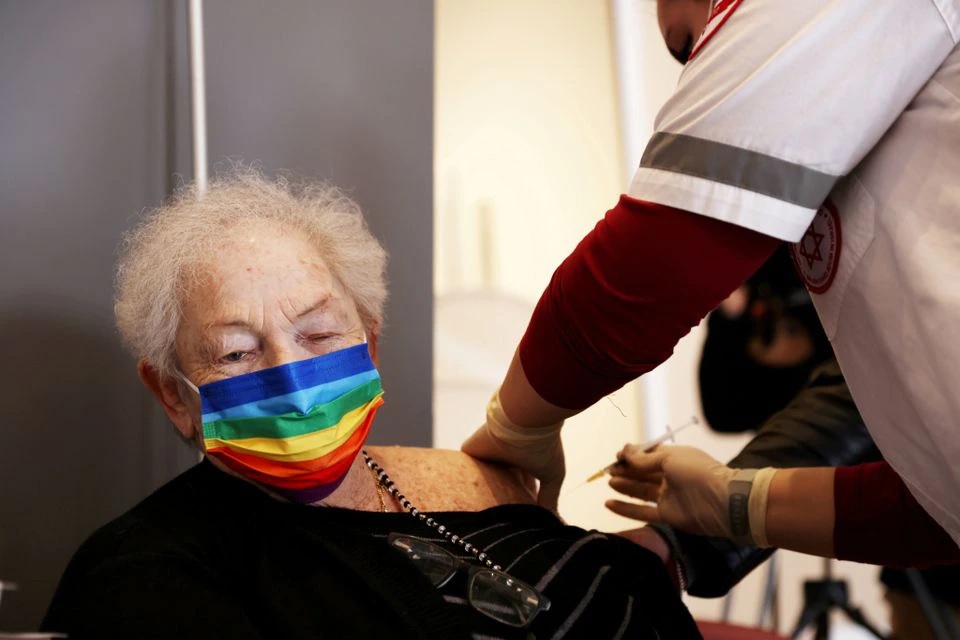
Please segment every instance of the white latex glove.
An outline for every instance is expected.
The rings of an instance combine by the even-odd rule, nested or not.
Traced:
[[[610,499],[606,504],[609,509],[623,516],[648,522],[664,522],[678,529],[701,535],[731,537],[729,510],[729,483],[737,472],[696,448],[684,446],[661,446],[649,452],[645,452],[635,445],[627,445],[618,456],[622,463],[611,471],[610,486],[620,493],[655,504],[641,504]]]
[[[560,432],[563,422],[543,427],[522,427],[513,423],[501,409],[498,393],[493,396],[487,408],[486,422],[463,443],[461,450],[478,459],[515,466],[529,473],[539,480],[538,504],[556,513],[560,490],[565,474],[565,464]]]

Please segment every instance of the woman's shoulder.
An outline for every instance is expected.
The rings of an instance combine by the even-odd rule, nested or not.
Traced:
[[[384,469],[400,490],[420,509],[426,511],[475,511],[505,504],[536,504],[536,494],[531,481],[526,480],[524,474],[514,468],[482,462],[459,451],[394,446],[390,447],[368,447],[368,452]]]

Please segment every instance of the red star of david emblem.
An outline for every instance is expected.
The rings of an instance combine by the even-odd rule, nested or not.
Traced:
[[[821,250],[821,246],[826,234],[818,232],[812,224],[802,238],[798,252],[807,262],[808,268],[812,269],[815,262],[819,262],[823,260]],[[808,248],[807,240],[809,238],[813,241],[812,253]]]

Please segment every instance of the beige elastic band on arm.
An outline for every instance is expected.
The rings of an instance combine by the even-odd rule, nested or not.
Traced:
[[[754,545],[758,547],[770,547],[766,532],[766,517],[768,496],[771,482],[776,472],[774,468],[767,467],[759,470],[754,477],[749,497],[748,507],[750,527]]]
[[[759,472],[755,469],[737,469],[728,482],[728,523],[731,540],[738,544],[745,545],[753,545],[752,533],[750,529],[749,506],[749,497],[752,489],[753,477]]]
[[[522,427],[513,423],[505,413],[502,408],[499,397],[499,390],[493,396],[487,406],[486,417],[486,426],[494,437],[509,444],[520,446],[541,442],[551,441],[556,438],[563,425],[563,421],[546,426],[536,427]]]
[[[761,469],[737,469],[728,483],[728,514],[731,539],[738,544],[765,547],[770,547],[766,534],[766,516],[767,502],[770,484],[776,470],[770,467]]]

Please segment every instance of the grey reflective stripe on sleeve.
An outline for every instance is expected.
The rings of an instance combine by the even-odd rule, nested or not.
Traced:
[[[833,187],[838,177],[767,155],[726,144],[681,134],[658,132],[653,135],[642,156],[640,166],[688,175],[741,188],[809,209],[818,209]]]

